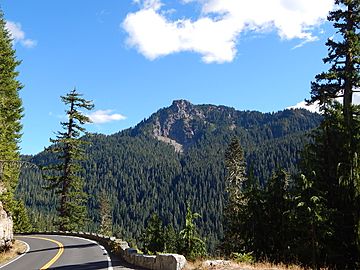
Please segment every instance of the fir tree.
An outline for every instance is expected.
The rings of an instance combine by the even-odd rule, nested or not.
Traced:
[[[327,234],[333,234],[329,225],[328,226],[329,221],[328,217],[329,215],[329,211],[326,207],[326,201],[324,195],[324,193],[316,189],[314,183],[314,179],[316,179],[316,175],[314,174],[308,179],[303,173],[297,180],[294,202],[295,200],[295,207],[293,210],[293,216],[292,216],[295,233],[295,247],[293,252],[297,255],[298,259],[305,264],[310,265],[310,261],[313,269],[320,269],[321,266],[324,266],[324,262],[320,259],[321,253],[325,248],[324,243]]]
[[[241,231],[242,226],[241,222],[243,222],[240,217],[245,209],[246,201],[243,194],[245,182],[247,181],[246,172],[246,164],[242,148],[238,139],[234,137],[225,153],[225,164],[227,171],[225,187],[226,195],[226,199],[224,209],[224,234],[223,247],[226,253],[230,254],[232,252],[240,252],[244,245],[244,240]]]
[[[360,183],[359,174],[360,168],[357,162],[360,148],[358,123],[359,113],[357,107],[353,105],[353,99],[354,93],[359,91],[360,83],[360,0],[336,0],[337,10],[330,12],[328,19],[334,23],[337,33],[334,38],[330,38],[326,43],[329,52],[323,63],[332,65],[329,70],[318,75],[312,83],[311,98],[309,102],[319,102],[325,118],[325,123],[334,120],[334,115],[339,115],[338,120],[330,122],[330,127],[323,123],[321,132],[322,140],[318,138],[318,148],[328,145],[325,153],[314,150],[320,157],[326,161],[315,170],[319,184],[315,183],[327,196],[328,206],[334,213],[331,217],[331,222],[334,227],[333,241],[337,243],[332,250],[336,250],[341,246],[341,250],[331,255],[332,264],[346,268],[357,268],[360,258],[360,218],[359,189]],[[342,106],[337,105],[334,99],[342,97]],[[337,139],[331,137],[331,133],[335,135]],[[329,176],[329,178],[322,178],[322,175]],[[328,144],[332,140],[335,144]],[[329,175],[330,170],[333,174]]]
[[[318,245],[322,254],[319,262],[328,264],[333,267],[337,267],[341,269],[356,269],[360,254],[358,249],[359,239],[359,222],[358,224],[359,204],[359,177],[358,173],[360,168],[356,163],[356,152],[354,158],[351,179],[345,161],[348,160],[348,153],[346,149],[347,140],[346,131],[343,115],[342,105],[334,102],[333,106],[328,108],[325,113],[325,117],[319,129],[316,130],[313,135],[313,142],[307,146],[302,163],[301,169],[306,178],[313,181],[312,188],[313,192],[313,196],[320,197],[326,211],[318,218],[327,220],[327,232],[321,240]],[[360,135],[360,118],[356,116],[353,120],[353,129]],[[353,111],[360,116],[360,108],[357,106],[353,106]],[[360,142],[358,137],[354,142],[356,142],[356,149],[360,149]],[[306,194],[302,194],[304,201],[308,201]],[[356,180],[349,186],[349,179]]]
[[[74,89],[66,95],[61,97],[64,104],[69,106],[67,111],[68,121],[60,123],[65,131],[58,133],[56,139],[49,139],[54,144],[45,150],[49,152],[57,155],[58,163],[49,165],[43,169],[50,171],[50,175],[45,176],[50,183],[47,188],[55,190],[59,197],[59,222],[58,220],[59,229],[63,231],[80,229],[84,226],[86,215],[86,196],[83,190],[83,181],[79,174],[82,168],[78,162],[84,159],[83,146],[87,143],[79,138],[85,131],[84,124],[90,122],[90,119],[82,113],[79,109],[91,110],[94,106],[91,101],[83,99],[79,93]]]
[[[112,212],[109,200],[104,190],[102,190],[99,197],[99,206],[100,226],[100,231],[99,229],[100,234],[104,235],[109,236],[112,234]]]
[[[155,254],[159,252],[163,252],[165,248],[164,229],[163,224],[161,220],[157,214],[153,214],[150,218],[142,238],[144,246],[144,252],[147,254]]]
[[[264,247],[266,244],[266,240],[265,229],[267,225],[264,221],[265,217],[264,203],[265,197],[265,192],[260,186],[258,179],[254,175],[251,168],[246,182],[246,186],[244,190],[244,198],[246,198],[246,203],[245,210],[241,212],[244,214],[240,218],[244,227],[241,231],[243,235],[244,240],[245,252],[249,253],[253,253],[257,259],[261,260],[266,258],[264,251]]]
[[[17,233],[31,232],[33,230],[33,226],[30,222],[24,202],[20,200],[18,200],[15,207],[13,211],[14,232]]]
[[[16,203],[13,196],[18,182],[19,174],[19,166],[12,166],[15,162],[19,161],[19,146],[18,146],[21,136],[21,132],[22,126],[20,121],[23,115],[23,111],[22,102],[19,96],[19,92],[23,87],[17,78],[19,73],[16,69],[21,62],[16,60],[15,51],[12,46],[12,41],[10,33],[6,28],[6,22],[2,12],[0,9],[0,180],[1,188],[6,190],[1,199],[4,204],[4,208],[8,211],[13,212]]]
[[[269,260],[279,263],[280,262],[289,262],[290,258],[289,253],[293,242],[292,238],[290,218],[291,200],[289,189],[290,180],[287,172],[281,169],[275,172],[273,176],[269,181],[266,188],[264,207],[264,224],[266,224],[265,233],[264,250]]]
[[[164,252],[169,253],[177,253],[179,248],[179,236],[172,225],[169,225],[165,227],[164,232],[165,247]]]
[[[334,22],[334,26],[337,30],[337,35],[335,37],[329,38],[326,44],[329,52],[327,57],[323,59],[324,63],[332,65],[327,72],[319,73],[315,78],[315,82],[312,82],[311,98],[309,101],[310,103],[319,102],[323,107],[331,104],[334,99],[339,97],[343,97],[343,112],[346,128],[350,131],[354,115],[352,111],[353,99],[353,94],[358,91],[360,84],[360,35],[359,31],[360,25],[360,2],[357,0],[336,0],[335,3],[340,7],[336,10],[329,13],[328,20]]]

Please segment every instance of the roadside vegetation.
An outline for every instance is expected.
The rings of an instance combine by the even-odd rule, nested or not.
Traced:
[[[278,264],[276,265],[268,263],[254,263],[252,264],[248,263],[244,263],[228,260],[198,260],[193,262],[188,262],[184,270],[305,270],[306,268],[294,265],[288,265]]]

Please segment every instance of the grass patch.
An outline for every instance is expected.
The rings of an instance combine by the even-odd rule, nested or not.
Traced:
[[[199,260],[194,262],[188,262],[184,270],[304,270],[306,269],[296,265],[292,266],[280,265],[276,265],[268,263],[242,263],[234,261],[235,260],[221,262],[221,260],[207,261],[203,261]],[[214,262],[210,266],[208,262]]]
[[[16,240],[15,240],[13,244],[12,248],[0,252],[0,264],[3,264],[9,261],[22,254],[26,251],[27,247],[23,242]]]

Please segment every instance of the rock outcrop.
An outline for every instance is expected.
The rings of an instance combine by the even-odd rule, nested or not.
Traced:
[[[11,247],[13,238],[13,222],[11,216],[8,216],[8,215],[3,208],[2,202],[0,202],[0,250],[3,250],[8,248]]]
[[[175,100],[170,107],[160,110],[150,118],[153,126],[152,135],[159,140],[170,144],[174,146],[177,152],[183,152],[184,148],[188,148],[200,134],[198,133],[206,123],[206,111],[200,106],[194,105],[185,100]]]

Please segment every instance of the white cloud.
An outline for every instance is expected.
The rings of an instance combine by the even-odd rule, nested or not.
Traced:
[[[306,103],[307,102],[303,101],[295,105],[287,108],[288,109],[292,109],[301,108],[306,109],[312,112],[319,112],[319,107],[318,102],[314,104],[310,105],[306,105]],[[353,104],[358,105],[360,105],[360,93],[356,92],[353,95]],[[342,102],[342,98],[337,98],[336,100],[340,102]]]
[[[287,109],[306,109],[312,112],[316,112],[319,113],[319,107],[317,102],[317,104],[307,105],[305,101],[301,101],[303,102],[300,102],[293,106],[286,108]]]
[[[357,105],[360,105],[360,94],[359,92],[355,92],[353,96],[353,103]],[[356,89],[356,91],[360,91],[360,89]]]
[[[302,42],[292,48],[293,50],[296,49],[303,47],[304,45],[310,42],[313,42],[319,40],[319,38],[315,36],[313,36],[313,37],[302,41]]]
[[[147,58],[152,60],[162,56],[184,51],[190,51],[200,53],[204,62],[231,62],[235,57],[237,52],[236,47],[240,34],[246,31],[262,32],[271,31],[276,31],[281,39],[289,40],[297,38],[302,40],[299,46],[317,39],[312,30],[326,19],[328,13],[334,6],[334,0],[211,0],[177,0],[185,5],[197,2],[202,6],[201,16],[194,20],[184,18],[172,21],[161,0],[132,0],[141,6],[137,12],[129,13],[125,19],[122,25],[128,34],[127,44],[134,47]]]
[[[10,33],[14,43],[18,43],[18,42],[24,46],[24,47],[31,48],[35,47],[37,45],[37,41],[30,39],[26,38],[25,32],[23,31],[20,23],[10,22],[12,21],[7,21],[5,26]]]
[[[97,124],[101,124],[110,122],[114,121],[125,120],[126,118],[126,117],[120,114],[113,113],[112,114],[113,110],[97,110],[88,115],[87,115],[93,123]]]

